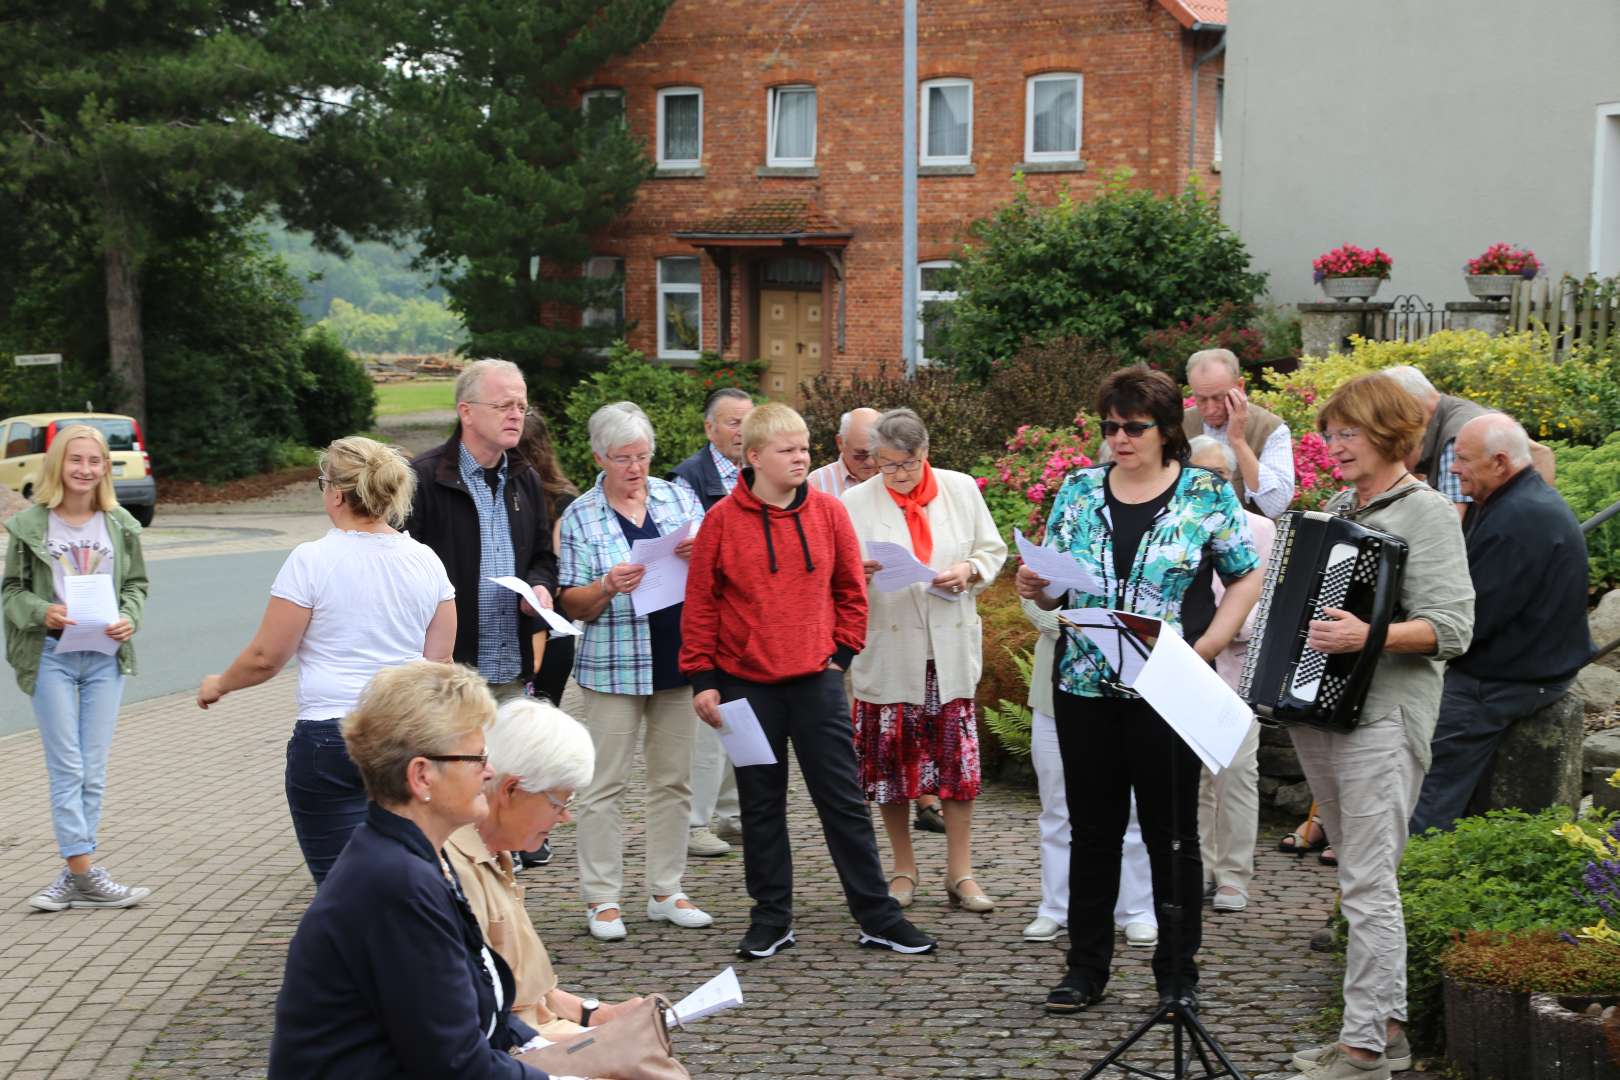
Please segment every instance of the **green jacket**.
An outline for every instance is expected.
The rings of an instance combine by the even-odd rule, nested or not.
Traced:
[[[9,535],[4,575],[0,588],[3,604],[7,659],[14,670],[19,688],[26,694],[33,695],[45,634],[46,607],[56,602],[51,561],[45,549],[49,510],[37,503],[13,516],[4,523]],[[121,613],[139,631],[149,584],[139,537],[141,526],[120,506],[106,512],[107,533],[115,552],[115,586]],[[132,640],[124,642],[116,654],[121,675],[132,675],[136,670]]]

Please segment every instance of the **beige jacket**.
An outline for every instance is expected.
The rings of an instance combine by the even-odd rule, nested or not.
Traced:
[[[959,562],[968,561],[978,570],[979,579],[955,601],[929,593],[927,584],[914,584],[898,592],[883,593],[868,589],[867,645],[852,663],[852,682],[855,698],[874,704],[923,704],[928,659],[934,658],[941,702],[973,697],[982,669],[982,628],[975,597],[997,577],[1008,552],[972,476],[935,468],[939,494],[925,507],[934,541],[929,567],[942,571]],[[889,541],[910,549],[911,543],[903,512],[888,493],[880,474],[846,491],[842,499],[865,551],[870,540]]]

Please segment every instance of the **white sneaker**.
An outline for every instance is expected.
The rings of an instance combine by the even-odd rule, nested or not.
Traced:
[[[596,918],[597,911],[604,909],[622,910],[617,903],[604,903],[595,905],[587,905],[587,925],[591,936],[602,941],[610,941],[621,940],[627,937],[627,930],[621,916],[607,921]]]
[[[669,895],[663,902],[649,897],[647,909],[648,918],[653,921],[667,921],[684,928],[704,928],[712,925],[713,918],[695,906],[684,908],[678,906],[678,900],[690,900],[682,891]]]
[[[54,912],[68,909],[75,895],[70,872],[64,867],[56,879],[42,891],[34,895],[28,902],[34,908],[41,911]]]
[[[717,836],[707,827],[690,828],[687,849],[688,856],[707,857],[724,855],[732,851],[732,846]]]
[[[1038,916],[1023,929],[1022,936],[1024,940],[1034,942],[1048,942],[1056,940],[1064,928],[1055,920],[1045,916]]]
[[[1232,887],[1225,886],[1215,892],[1211,901],[1213,909],[1217,911],[1236,912],[1245,910],[1247,903],[1247,896],[1237,891],[1227,892],[1223,890]]]
[[[720,839],[735,845],[741,844],[743,839],[742,827],[740,817],[719,817],[716,821],[711,831]]]
[[[1157,945],[1159,934],[1158,927],[1151,923],[1139,921],[1129,923],[1125,926],[1124,931],[1127,943],[1132,946],[1149,947]]]

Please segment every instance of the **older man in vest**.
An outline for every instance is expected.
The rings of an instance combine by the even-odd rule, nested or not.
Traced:
[[[1291,433],[1281,418],[1247,400],[1238,360],[1229,349],[1209,349],[1192,354],[1187,363],[1187,380],[1196,404],[1184,413],[1183,427],[1189,438],[1204,434],[1231,448],[1237,461],[1238,475],[1232,478],[1246,509],[1273,519],[1285,511],[1292,500],[1295,488]]]

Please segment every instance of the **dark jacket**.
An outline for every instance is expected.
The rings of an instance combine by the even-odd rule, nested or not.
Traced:
[[[1531,467],[1525,467],[1472,512],[1465,538],[1469,568],[1476,594],[1474,631],[1471,646],[1451,666],[1482,680],[1535,683],[1561,683],[1572,678],[1594,653],[1586,613],[1589,559],[1577,519],[1563,498]]]
[[[711,454],[711,444],[706,442],[699,450],[676,466],[665,478],[672,482],[678,479],[684,480],[696,494],[706,514],[716,502],[726,497],[728,493]]]
[[[459,463],[460,432],[441,445],[418,456],[411,464],[418,478],[414,502],[404,530],[438,554],[456,591],[457,633],[452,656],[456,662],[477,666],[479,635],[478,588],[482,577],[481,546],[477,508],[462,479]],[[557,590],[557,561],[552,546],[552,522],[538,475],[518,454],[507,454],[506,510],[512,537],[516,575],[536,586],[545,586],[554,596]],[[538,620],[520,613],[515,627],[524,675],[534,672],[532,634],[545,626]]]
[[[474,914],[445,878],[438,854],[415,823],[372,804],[301,920],[289,949],[283,984],[277,1000],[269,1066],[271,1080],[434,1078],[537,1080],[547,1075],[516,1060],[505,1051],[534,1037],[533,1030],[509,1014],[515,984],[510,970],[494,950],[488,950],[501,983],[503,1005],[497,1013],[493,986],[483,961],[484,941]],[[494,1036],[486,1037],[493,1016]]]

